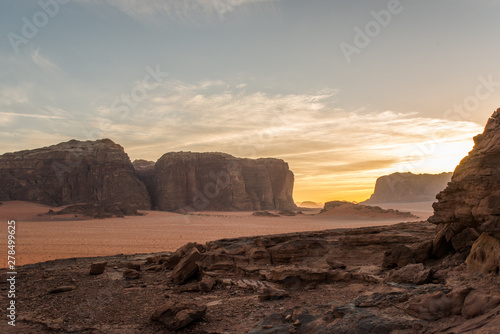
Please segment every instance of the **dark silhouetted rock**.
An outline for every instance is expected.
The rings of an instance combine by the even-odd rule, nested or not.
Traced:
[[[150,197],[143,183],[136,177],[134,169],[127,155],[121,146],[108,139],[93,141],[79,141],[73,140],[55,145],[38,149],[7,153],[0,156],[0,200],[22,200],[57,206],[76,203],[106,202],[115,203],[124,203],[139,209],[150,209]]]
[[[407,173],[396,173],[380,177],[377,179],[374,192],[369,199],[361,203],[366,204],[390,203],[399,202],[417,202],[434,201],[437,194],[445,188],[451,179],[452,173],[430,174],[413,174],[409,172]]]
[[[438,202],[433,204],[434,214],[428,221],[438,225],[438,232],[434,240],[434,247],[433,254],[437,257],[442,257],[451,252],[467,250],[467,245],[474,241],[475,233],[460,234],[465,230],[471,228],[480,234],[484,232],[500,233],[500,108],[489,118],[483,133],[474,138],[475,145],[472,151],[461,162],[454,171],[452,179],[447,188],[437,195]]]

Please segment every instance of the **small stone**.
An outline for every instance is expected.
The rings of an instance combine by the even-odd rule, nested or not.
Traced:
[[[214,286],[215,286],[216,282],[214,278],[208,276],[204,276],[200,282],[199,283],[199,290],[206,293],[211,292]]]
[[[289,294],[284,290],[266,287],[260,290],[260,293],[258,297],[260,301],[275,300],[281,299],[289,296]]]
[[[296,326],[297,327],[301,325],[301,324],[300,320],[296,320],[293,324],[293,326]]]
[[[286,316],[285,319],[286,322],[291,322],[292,318],[292,314],[291,316],[290,314]]]
[[[269,329],[273,328],[273,325],[263,325],[262,328],[265,329]]]
[[[76,289],[76,287],[74,286],[61,286],[54,289],[49,292],[51,294],[59,293],[71,291]]]
[[[103,273],[107,264],[107,262],[94,262],[96,263],[92,263],[90,269],[90,275],[99,275]]]
[[[141,271],[141,263],[139,262],[130,262],[127,264],[127,268],[129,269],[133,269],[137,271]]]
[[[129,280],[137,279],[142,275],[137,270],[131,269],[127,269],[123,274],[123,278]]]

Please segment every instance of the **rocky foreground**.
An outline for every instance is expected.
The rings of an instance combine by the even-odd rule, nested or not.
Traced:
[[[1,322],[0,330],[16,333],[170,333],[176,331],[180,333],[498,333],[500,329],[500,280],[498,274],[482,275],[467,271],[464,254],[452,254],[440,260],[430,259],[435,227],[426,221],[389,226],[334,230],[218,240],[203,245],[191,243],[172,253],[58,260],[18,268],[17,323],[15,329]],[[3,276],[0,287],[3,295],[8,288]],[[2,300],[2,309],[7,308],[6,301]]]

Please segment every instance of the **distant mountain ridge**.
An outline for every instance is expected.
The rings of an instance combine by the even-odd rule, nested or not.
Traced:
[[[374,192],[368,200],[361,203],[366,204],[392,203],[397,202],[415,202],[434,201],[437,194],[443,190],[451,180],[452,173],[430,174],[415,174],[409,172],[405,173],[395,173],[377,178]]]

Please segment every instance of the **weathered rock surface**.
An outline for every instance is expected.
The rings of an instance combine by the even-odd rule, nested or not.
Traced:
[[[159,210],[179,210],[183,211],[198,210],[252,210],[293,209],[297,208],[292,199],[294,177],[287,164],[282,160],[269,158],[252,160],[236,158],[230,155],[221,153],[201,153],[180,152],[164,154],[155,164],[155,182],[154,201]]]
[[[500,266],[500,233],[493,234],[483,233],[474,243],[469,255],[466,260],[469,270],[486,274],[499,274]]]
[[[57,206],[76,203],[107,202],[127,204],[139,209],[150,209],[150,197],[143,183],[136,177],[134,169],[127,155],[121,146],[108,139],[94,141],[79,141],[73,140],[55,145],[38,149],[7,153],[0,156],[0,200],[22,200]]]
[[[19,318],[15,328],[20,332],[32,333],[98,331],[108,333],[156,333],[176,330],[181,333],[394,333],[453,333],[499,332],[500,298],[498,276],[469,275],[462,254],[451,255],[441,260],[422,260],[418,250],[428,250],[435,232],[435,226],[426,222],[384,226],[226,239],[200,244],[190,243],[173,252],[150,255],[122,255],[100,258],[58,260],[22,267],[23,280],[18,281]],[[387,268],[383,266],[387,253],[402,245],[416,264],[402,264]],[[87,276],[89,266],[96,262],[109,262],[104,275]],[[67,286],[77,286],[72,291],[55,294],[39,293]],[[6,285],[6,269],[0,271],[0,284]],[[431,272],[439,273],[439,281],[432,274],[432,283],[426,283]],[[129,274],[138,279],[122,279]],[[183,279],[176,278],[181,272]],[[401,278],[397,284],[394,277]]]
[[[103,273],[106,267],[107,263],[107,262],[103,261],[105,262],[95,262],[91,264],[89,275],[99,275]]]
[[[186,212],[197,210],[292,210],[297,208],[292,199],[294,176],[287,164],[283,160],[270,158],[255,159],[244,159],[221,153],[193,153],[189,152],[167,153],[156,162],[136,159],[132,164],[122,147],[107,139],[93,141],[71,141],[43,148],[9,153],[0,156],[0,200],[22,200],[57,206],[78,203],[102,203],[127,205],[137,209],[154,209]]]
[[[446,189],[437,195],[438,202],[433,205],[435,211],[433,216],[429,218],[430,222],[438,225],[437,234],[434,240],[434,248],[433,252],[436,257],[442,257],[453,251],[467,251],[478,236],[483,232],[494,233],[500,233],[500,108],[489,118],[483,133],[474,138],[475,146],[468,156],[464,158],[454,172],[451,182]]]
[[[398,202],[415,202],[434,201],[437,194],[445,188],[452,178],[452,173],[430,174],[414,174],[409,172],[407,173],[395,173],[377,178],[374,192],[370,198],[362,204],[393,203]]]
[[[152,315],[152,319],[160,322],[165,325],[167,329],[172,331],[176,331],[189,325],[193,322],[202,318],[206,314],[207,307],[203,305],[199,306],[194,304],[179,303],[173,302],[168,302],[155,310]]]

